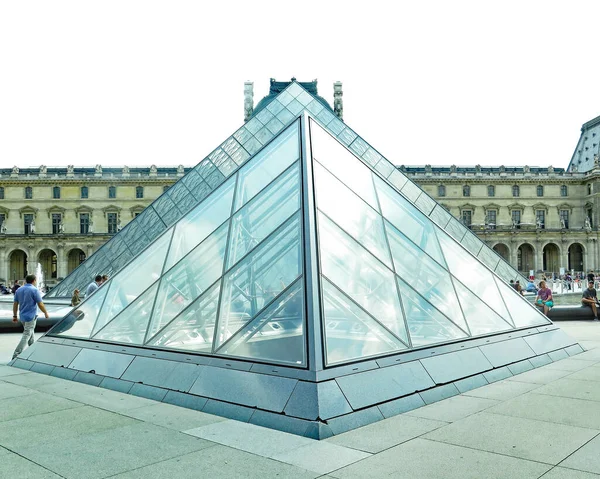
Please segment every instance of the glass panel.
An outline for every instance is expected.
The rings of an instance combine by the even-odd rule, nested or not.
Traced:
[[[235,211],[241,207],[290,165],[299,158],[300,152],[299,127],[299,123],[295,122],[270,143],[270,144],[240,170],[238,174],[239,178],[237,188],[235,204]]]
[[[449,274],[437,263],[430,258],[408,240],[396,229],[390,223],[386,222],[386,229],[388,236],[396,273],[436,307],[444,312],[452,321],[466,332],[468,332]]]
[[[232,222],[232,231],[228,254],[227,269],[234,264],[257,245],[297,210],[300,206],[300,183],[299,162],[292,167],[234,215]]]
[[[95,339],[124,343],[141,345],[143,343],[151,312],[159,283],[156,283],[139,297],[128,307],[97,333],[92,337]]]
[[[321,267],[321,271],[332,282],[388,329],[408,343],[408,339],[397,292],[393,273],[341,230],[330,220],[320,212],[318,218]]]
[[[57,335],[84,338],[88,338],[92,330],[106,295],[108,288],[107,286],[101,287],[93,294],[76,308],[52,329],[50,333],[53,335]]]
[[[454,283],[460,303],[470,329],[472,336],[476,336],[513,329],[512,325],[505,321],[481,300],[458,281],[455,278]]]
[[[366,166],[329,134],[322,129],[317,123],[311,120],[310,124],[312,152],[313,157],[365,201],[371,205],[374,209],[378,210],[377,202],[369,168]]]
[[[322,277],[324,321],[324,330],[326,346],[326,361],[328,365],[404,350],[406,346],[328,281]]]
[[[152,339],[147,344],[154,346],[158,346],[186,350],[211,352],[220,290],[220,280],[195,301]]]
[[[413,347],[426,346],[424,345],[439,343],[468,337],[467,333],[459,328],[445,316],[417,293],[399,278],[396,278],[398,282],[404,309],[407,320],[409,332]]]
[[[296,214],[273,235],[263,242],[240,263],[223,278],[223,289],[215,347],[218,347],[253,318],[270,302],[294,281],[302,273],[302,245],[300,215]]]
[[[235,178],[231,178],[217,191],[179,221],[175,227],[173,239],[165,266],[165,270],[169,269],[217,228],[230,216],[235,182]]]
[[[314,162],[316,200],[318,208],[326,214],[343,229],[387,265],[391,267],[391,263],[383,229],[382,217],[318,163]],[[370,172],[366,171],[370,182]]]
[[[300,278],[293,286],[244,327],[217,351],[219,354],[284,363],[292,365],[302,365],[306,363],[304,328],[304,304],[302,282]]]
[[[512,288],[508,286],[500,281],[496,280],[499,290],[512,317],[515,327],[543,326],[551,323],[549,319],[548,319],[532,305]]]
[[[222,275],[228,230],[227,222],[198,246],[187,256],[162,277],[157,299],[148,333],[149,337],[153,336],[156,332],[169,322],[203,292]]]
[[[163,235],[117,275],[108,282],[104,287],[109,288],[106,300],[94,329],[94,334],[132,302],[154,282],[160,278],[165,258],[173,230],[172,229]]]
[[[472,290],[478,297],[483,299],[487,305],[493,309],[504,318],[509,318],[508,313],[500,296],[494,281],[492,273],[479,263],[479,261],[473,257],[444,233],[438,230],[438,236],[451,273],[458,278]]]

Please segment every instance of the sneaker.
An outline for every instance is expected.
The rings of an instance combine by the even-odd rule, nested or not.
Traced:
[[[596,317],[592,320],[597,321],[599,321],[599,319],[600,318]]]

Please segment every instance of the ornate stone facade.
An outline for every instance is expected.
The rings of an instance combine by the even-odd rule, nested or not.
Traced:
[[[0,282],[11,282],[17,279],[22,280],[27,273],[35,272],[38,262],[41,266],[46,284],[51,287],[76,267],[190,169],[183,166],[164,168],[154,166],[142,168],[109,168],[98,165],[88,168],[70,166],[64,169],[42,166],[38,168],[0,168]]]

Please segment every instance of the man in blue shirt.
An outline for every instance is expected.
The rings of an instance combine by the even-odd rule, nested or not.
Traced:
[[[36,286],[37,280],[35,275],[28,275],[26,278],[26,284],[18,289],[15,294],[13,306],[13,322],[18,322],[17,310],[19,311],[20,319],[24,329],[22,337],[13,354],[13,360],[22,352],[26,345],[31,346],[34,341],[34,332],[36,324],[38,307],[44,314],[46,318],[50,318],[48,314],[39,291]]]

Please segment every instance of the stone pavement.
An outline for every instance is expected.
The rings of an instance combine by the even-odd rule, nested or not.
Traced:
[[[244,423],[112,391],[0,365],[0,478],[135,478],[146,479],[170,477],[251,478],[356,478],[371,477],[464,479],[501,478],[587,479],[600,475],[600,326],[592,322],[560,323],[566,332],[579,339],[586,352],[427,406],[320,442]],[[0,335],[0,361],[7,361],[6,353],[18,340],[18,335]]]

